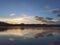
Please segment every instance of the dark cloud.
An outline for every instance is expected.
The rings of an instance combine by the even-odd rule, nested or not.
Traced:
[[[35,18],[34,16],[35,20],[39,20],[39,21],[43,20],[43,17],[35,16]]]
[[[35,18],[34,16],[35,20],[44,22],[48,24],[55,24],[55,21],[52,21],[55,19],[48,17],[44,18],[44,17],[35,16]]]
[[[55,24],[57,22],[53,21],[47,21],[47,23],[51,24]]]
[[[51,20],[53,20],[53,18],[47,17],[46,18],[46,19]]]
[[[49,22],[46,20],[42,20],[42,22]]]
[[[44,17],[35,16],[35,18],[34,16],[35,20],[45,22],[46,22],[48,21],[44,19]]]
[[[60,17],[60,8],[56,8],[56,9],[49,10],[50,13],[54,14],[58,17]]]
[[[56,8],[58,9],[54,9],[50,10],[50,12],[56,14],[56,13],[60,13],[60,8]]]
[[[52,13],[60,13],[60,10],[53,10]]]
[[[53,20],[53,18],[48,17],[44,18],[44,17],[35,16],[35,18],[34,16],[35,20],[42,21]]]
[[[60,14],[58,14],[57,17],[60,17]]]
[[[46,17],[47,18],[36,16],[35,15],[35,20],[45,22],[43,23],[52,24],[56,24],[56,21],[52,21],[55,19],[54,18]]]
[[[48,24],[55,24],[57,22],[50,20],[42,20],[42,22],[46,22]]]

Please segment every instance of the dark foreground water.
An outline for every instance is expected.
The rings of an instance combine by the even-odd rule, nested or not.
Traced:
[[[0,45],[60,45],[60,27],[19,27],[16,26],[12,27],[0,27]]]

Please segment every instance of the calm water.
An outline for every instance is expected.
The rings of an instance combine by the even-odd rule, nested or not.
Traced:
[[[60,27],[20,27],[14,26],[16,27],[0,27],[0,45],[60,45]]]

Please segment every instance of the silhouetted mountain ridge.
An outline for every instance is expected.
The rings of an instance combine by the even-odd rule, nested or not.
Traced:
[[[59,25],[55,24],[23,24],[25,23],[17,24],[10,24],[5,22],[1,22],[0,20],[0,26],[24,26],[29,27],[27,26],[38,27],[60,27],[60,23]]]
[[[4,22],[0,21],[0,26],[4,25],[8,25],[9,23]]]

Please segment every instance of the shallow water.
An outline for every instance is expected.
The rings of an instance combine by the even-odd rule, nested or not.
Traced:
[[[0,45],[60,45],[60,27],[23,27],[16,26],[12,27],[0,27]]]

